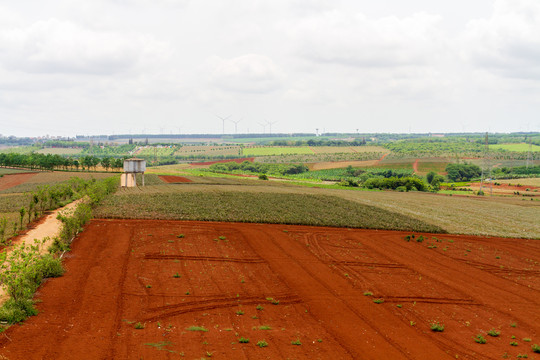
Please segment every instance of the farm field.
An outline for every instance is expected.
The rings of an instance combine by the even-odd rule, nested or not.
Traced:
[[[35,152],[43,154],[64,155],[73,155],[78,154],[82,152],[82,149],[70,148],[44,148],[37,151]]]
[[[21,180],[14,186],[12,185],[7,188],[3,189],[1,184],[5,178],[9,178],[9,176],[0,177],[0,193],[22,193],[36,190],[38,186],[49,184],[49,185],[58,183],[64,181],[66,181],[73,177],[78,177],[82,179],[88,180],[93,178],[97,179],[101,179],[117,175],[118,174],[112,173],[86,172],[63,172],[59,171],[55,172],[42,172],[11,175],[10,176],[16,176]]]
[[[66,274],[43,285],[37,297],[40,314],[27,320],[23,326],[12,326],[0,340],[0,354],[10,360],[31,358],[78,359],[118,358],[129,359],[215,358],[226,359],[500,359],[506,352],[511,359],[522,353],[535,358],[530,345],[539,342],[540,245],[539,241],[424,234],[425,242],[405,241],[406,232],[361,230],[303,226],[143,220],[94,220],[74,243],[72,252],[65,262]],[[444,326],[444,332],[431,331],[430,326],[437,323]],[[473,340],[478,334],[486,338],[487,344],[478,344]],[[500,333],[496,338],[486,334],[492,329]],[[512,336],[520,346],[511,346]]]
[[[518,143],[516,144],[495,144],[489,145],[490,150],[491,149],[498,149],[511,151],[520,152],[525,152],[529,151],[529,144],[525,143]],[[536,145],[533,144],[531,147],[531,151],[536,152],[540,152],[540,146]]]
[[[288,155],[309,154],[313,154],[314,152],[310,147],[306,146],[302,146],[294,147],[295,146],[287,147],[282,147],[272,146],[270,147],[247,147],[243,149],[243,155],[248,157],[281,155]]]
[[[287,182],[265,182],[253,179],[185,176],[193,182],[186,184],[164,184],[132,189],[123,189],[105,201],[103,206],[97,210],[98,216],[120,216],[128,212],[147,218],[153,214],[160,215],[162,219],[193,219],[198,210],[182,218],[169,212],[171,206],[178,210],[178,214],[183,214],[183,209],[192,208],[198,204],[205,213],[215,217],[211,220],[247,221],[257,221],[268,216],[263,210],[268,207],[275,219],[291,219],[282,211],[281,203],[276,203],[274,207],[264,206],[253,210],[257,217],[245,212],[246,207],[259,203],[258,197],[269,194],[318,195],[335,197],[389,211],[391,221],[393,214],[400,214],[419,221],[419,223],[437,227],[451,233],[477,235],[540,239],[540,225],[538,221],[540,202],[518,197],[509,198],[501,197],[458,195],[451,196],[447,195],[417,192],[369,191],[298,186]],[[250,194],[254,194],[254,202],[238,202],[238,208],[244,210],[228,212],[230,205],[224,204],[223,199],[246,197]],[[160,204],[155,201],[134,201],[134,195],[142,195],[148,199],[160,197],[169,201]],[[206,202],[187,202],[193,197],[192,193],[205,193]],[[270,203],[274,204],[273,197],[270,195]],[[358,224],[363,219],[355,219]],[[300,208],[296,201],[296,209]],[[294,209],[292,205],[286,208]],[[236,217],[241,215],[245,218]]]
[[[313,146],[309,148],[316,154],[321,154],[344,153],[363,153],[367,152],[380,153],[389,153],[390,151],[384,147],[378,146],[348,146],[350,147],[344,146]]]

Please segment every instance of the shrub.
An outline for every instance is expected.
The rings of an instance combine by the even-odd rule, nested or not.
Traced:
[[[302,345],[300,340],[298,339],[295,340],[290,343],[293,345],[298,345],[298,346]]]
[[[484,344],[488,341],[480,334],[476,335],[476,337],[474,337],[475,342],[479,343],[480,344]]]
[[[260,174],[258,177],[259,180],[268,180],[268,176],[265,174]]]
[[[242,337],[238,340],[239,342],[240,343],[248,343],[251,341],[247,338]]]
[[[373,302],[377,304],[380,304],[384,302],[384,299],[380,298],[378,299],[374,299]]]
[[[496,329],[492,329],[487,332],[488,335],[494,337],[498,337],[500,335],[500,331],[494,330]]]
[[[145,325],[140,322],[137,322],[134,326],[135,329],[144,329]]]
[[[443,332],[445,327],[444,328],[444,324],[441,324],[437,322],[435,323],[430,324],[430,329],[435,332]]]
[[[27,318],[31,316],[37,315],[37,310],[33,307],[34,302],[29,299],[22,299],[18,300],[8,299],[3,305],[0,309],[0,321],[4,321],[10,324],[18,323],[23,321]]]
[[[186,329],[189,331],[197,331],[208,332],[208,329],[204,328],[206,327],[198,326],[191,326]]]
[[[268,343],[264,340],[260,340],[257,342],[257,346],[262,347],[260,348],[264,347],[267,347],[268,345]]]
[[[511,344],[509,345],[514,346],[518,346],[518,343],[514,341],[509,343]]]
[[[536,344],[535,344],[531,346],[533,352],[536,353],[540,353],[540,346]]]

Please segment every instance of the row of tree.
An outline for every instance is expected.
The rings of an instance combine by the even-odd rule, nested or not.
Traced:
[[[33,153],[29,154],[9,153],[0,153],[0,166],[9,167],[20,167],[32,169],[47,170],[78,170],[80,168],[89,170],[93,168],[95,171],[97,166],[101,164],[107,171],[110,169],[119,169],[123,167],[124,158],[104,157],[102,158],[90,155],[84,156],[78,159],[70,157],[66,157],[56,154],[47,154]]]

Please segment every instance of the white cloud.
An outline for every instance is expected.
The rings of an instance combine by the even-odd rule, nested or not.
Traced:
[[[268,93],[276,90],[281,87],[282,80],[284,77],[283,71],[268,57],[256,54],[248,54],[230,59],[224,59],[217,57],[208,60],[212,67],[211,78],[211,83],[222,90],[243,93]]]
[[[540,3],[536,0],[496,0],[492,17],[485,19],[479,19],[470,22],[462,40],[465,47],[464,56],[476,66],[490,70],[505,77],[540,80]]]
[[[84,74],[109,75],[124,72],[143,62],[160,55],[166,53],[164,45],[148,37],[104,31],[95,31],[68,21],[61,21],[53,18],[36,22],[29,27],[11,29],[0,32],[0,52],[2,56],[0,61],[6,68],[31,73],[62,73],[71,74],[75,73]]]
[[[308,17],[298,23],[292,32],[299,54],[312,61],[323,63],[332,63],[356,67],[368,67],[417,66],[429,63],[434,55],[438,53],[443,45],[439,35],[438,24],[442,18],[424,13],[419,13],[410,17],[400,18],[394,16],[375,19],[371,19],[360,13],[349,13],[341,11],[331,11]]]

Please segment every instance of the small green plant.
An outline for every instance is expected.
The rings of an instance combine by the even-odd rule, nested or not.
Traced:
[[[522,341],[526,342],[530,342],[533,340],[530,338],[523,338]]]
[[[494,337],[498,337],[500,335],[500,331],[494,330],[496,329],[492,329],[487,332],[488,335]]]
[[[226,240],[226,237],[224,236],[219,236],[219,238],[218,236],[219,240]]]
[[[213,353],[212,352],[208,352],[207,350],[206,355],[208,357],[212,357]]]
[[[377,304],[380,304],[384,302],[384,299],[380,298],[378,299],[374,299],[373,302]]]
[[[408,235],[404,237],[405,241],[410,242],[411,238],[411,235]]]
[[[269,346],[268,345],[268,343],[264,340],[260,340],[257,342],[257,346],[261,347],[261,348]]]
[[[206,327],[198,326],[191,326],[186,329],[186,330],[191,331],[195,331],[208,332],[208,329],[204,328]]]
[[[323,340],[321,339],[317,339],[317,342],[321,343]]]
[[[256,309],[261,311],[265,308],[263,306],[259,305],[257,305]]]
[[[181,276],[178,272],[174,274],[173,277],[176,278],[180,278]]]
[[[443,332],[445,327],[444,328],[444,324],[441,324],[438,322],[434,323],[431,323],[430,325],[430,329],[435,332]]]
[[[135,329],[144,329],[145,325],[140,322],[137,322],[134,326]]]
[[[265,174],[260,174],[258,177],[259,180],[268,180],[268,176]]]
[[[510,326],[514,328],[518,327],[517,326],[517,323],[511,323]]]
[[[177,235],[177,238],[183,238],[186,236],[184,234],[181,234]]]
[[[536,344],[535,344],[531,346],[533,352],[536,353],[540,353],[540,346]]]
[[[475,336],[477,337],[474,337],[475,342],[480,344],[484,344],[488,341],[480,334],[479,334],[477,335]]]
[[[259,330],[270,330],[271,328],[270,326],[266,325],[261,325],[260,327],[259,325]]]
[[[146,288],[152,288],[152,285],[148,285],[150,284],[146,285]]]
[[[366,291],[362,294],[365,296],[371,296],[374,294],[372,292]]]
[[[239,343],[248,343],[251,341],[247,338],[242,337],[238,339]]]
[[[416,241],[421,243],[422,242],[424,241],[424,238],[421,234],[416,240]]]
[[[244,312],[241,310],[239,310],[235,313],[238,315],[244,315]]]
[[[518,353],[517,358],[528,358],[528,355],[526,354],[519,354]]]
[[[298,345],[298,346],[302,345],[301,341],[298,339],[295,340],[290,343],[293,345]]]
[[[518,343],[514,341],[513,341],[509,343],[511,344],[509,345],[514,346],[518,346]]]
[[[399,308],[402,308],[402,305],[400,304],[395,305]]]

